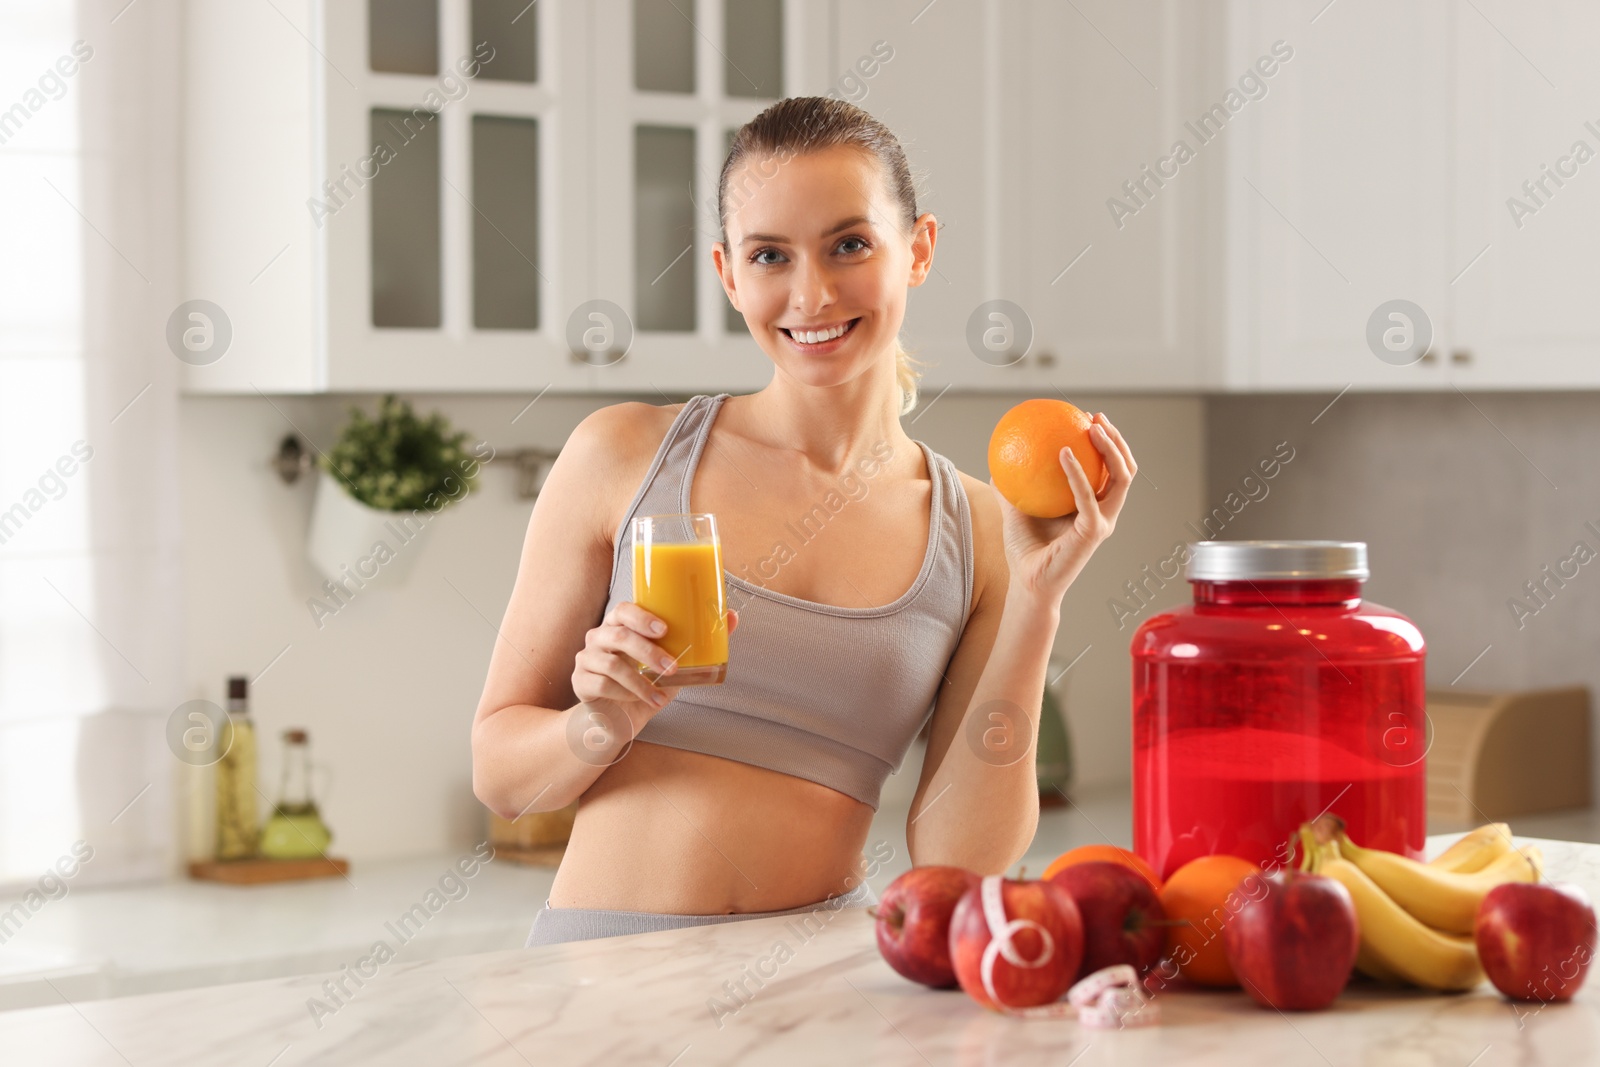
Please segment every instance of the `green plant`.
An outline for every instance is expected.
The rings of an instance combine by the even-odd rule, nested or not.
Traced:
[[[453,432],[448,421],[439,413],[420,419],[408,404],[391,394],[382,397],[376,419],[369,419],[357,406],[350,406],[350,419],[331,450],[319,456],[319,467],[340,482],[355,499],[382,511],[406,511],[425,508],[436,511],[475,488],[480,464],[463,446],[468,435],[465,431]]]

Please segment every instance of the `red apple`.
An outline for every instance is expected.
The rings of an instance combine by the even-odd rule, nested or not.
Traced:
[[[1115,862],[1089,861],[1064,868],[1049,878],[1072,896],[1083,922],[1085,947],[1077,978],[1109,966],[1124,964],[1132,965],[1142,978],[1162,959],[1166,944],[1165,912],[1155,890],[1145,878],[1130,867]]]
[[[1480,904],[1475,923],[1475,940],[1483,968],[1494,985],[1508,998],[1544,1002],[1569,1000],[1582,984],[1596,949],[1596,913],[1586,893],[1577,885],[1508,883],[1490,889]]]
[[[1243,987],[1259,1004],[1281,1010],[1313,1010],[1325,1007],[1337,997],[1350,978],[1359,946],[1359,927],[1353,901],[1346,887],[1329,877],[1281,868],[1269,875],[1247,875],[1235,890],[1245,902],[1222,929],[1228,961]]]
[[[894,970],[908,979],[936,988],[951,988],[957,984],[950,958],[949,926],[955,906],[967,890],[979,884],[979,875],[959,867],[927,865],[910,869],[895,879],[885,891],[875,908],[877,944],[884,958]]]
[[[974,999],[993,1010],[1031,1007],[1055,1002],[1069,989],[1077,975],[1083,952],[1083,922],[1070,894],[1051,880],[1012,880],[991,874],[963,895],[953,913],[950,929],[950,953],[958,983]]]

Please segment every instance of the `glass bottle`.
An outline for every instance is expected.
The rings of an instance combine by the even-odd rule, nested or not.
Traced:
[[[260,849],[263,856],[276,859],[296,859],[315,858],[323,855],[331,840],[331,833],[322,819],[311,793],[311,765],[307,730],[290,728],[281,735],[284,743],[283,770],[278,801],[263,830]]]
[[[225,752],[216,765],[216,859],[221,860],[249,859],[257,853],[259,826],[259,811],[257,803],[257,747],[255,730],[248,714],[247,688],[248,680],[241,675],[228,678],[227,715],[230,734]]]

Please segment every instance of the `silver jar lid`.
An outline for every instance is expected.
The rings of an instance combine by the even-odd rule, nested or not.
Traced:
[[[1290,541],[1240,540],[1191,542],[1185,577],[1189,581],[1369,579],[1366,542],[1306,540]]]

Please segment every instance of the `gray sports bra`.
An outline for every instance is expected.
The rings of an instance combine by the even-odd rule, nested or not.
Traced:
[[[684,687],[638,733],[639,740],[761,766],[831,787],[877,809],[882,783],[900,764],[929,715],[970,613],[973,584],[973,546],[967,498],[954,464],[919,441],[932,476],[930,530],[922,568],[909,589],[890,604],[860,609],[825,605],[778,593],[727,572],[727,601],[740,615],[739,627],[730,636],[728,676],[721,685]],[[610,595],[605,610],[633,597],[629,523],[635,515],[689,513],[691,483],[715,416],[728,393],[692,397],[678,413],[616,533]]]

